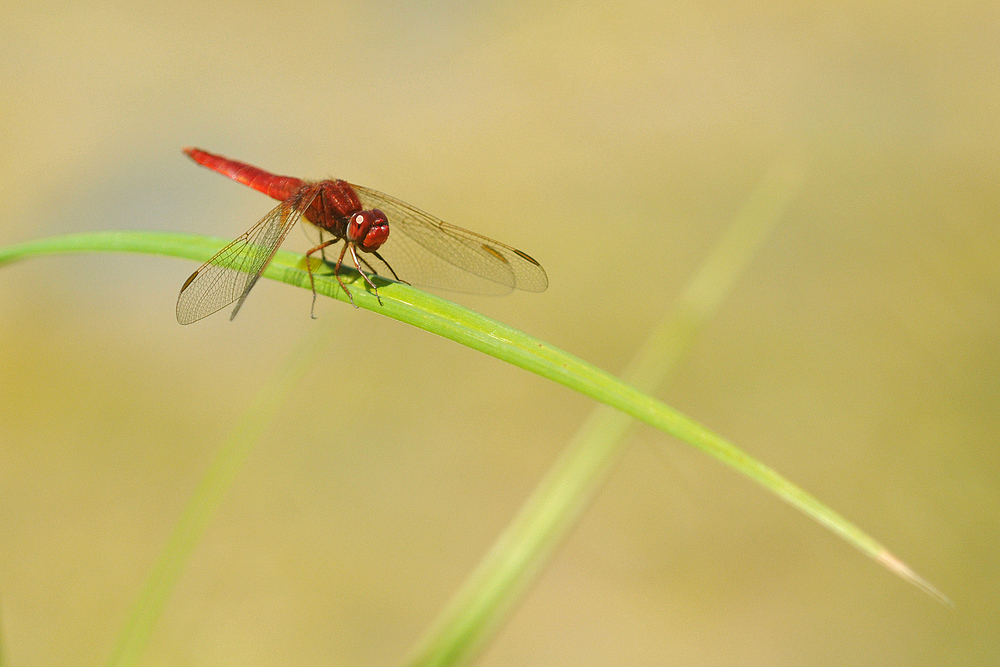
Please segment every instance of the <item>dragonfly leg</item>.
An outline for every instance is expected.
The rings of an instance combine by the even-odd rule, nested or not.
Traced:
[[[386,267],[388,267],[393,276],[396,281],[409,285],[407,281],[400,279],[390,264],[376,251],[372,251],[372,254],[385,264]]]
[[[315,287],[315,281],[311,267],[310,256],[316,252],[320,252],[325,263],[325,248],[339,241],[339,239],[335,239],[326,241],[311,249],[306,254],[306,264],[313,296],[311,310],[311,318],[316,319],[314,313],[315,305],[317,297],[317,293]],[[342,259],[347,246],[340,253],[341,260]],[[340,261],[338,261],[337,267],[339,270]],[[342,281],[340,286],[344,287]],[[353,306],[353,297],[351,300]]]
[[[367,268],[369,273],[377,276],[380,275],[377,270],[367,261],[363,255],[357,255],[363,265]]]
[[[383,305],[377,287],[368,275],[363,271],[357,254],[355,248],[355,244],[348,244],[352,258],[357,269],[364,279],[372,288],[377,298],[380,305]]]
[[[350,243],[345,241],[345,245],[340,252],[334,271],[334,275],[341,287],[347,295],[352,305],[356,308],[359,308],[354,302],[352,294],[348,290],[340,276],[340,269],[347,250],[351,245]]]

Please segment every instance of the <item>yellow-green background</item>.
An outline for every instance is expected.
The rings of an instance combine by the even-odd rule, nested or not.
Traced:
[[[179,150],[191,144],[294,176],[348,178],[526,250],[545,265],[552,285],[546,293],[457,300],[619,373],[773,161],[789,155],[808,171],[799,197],[661,398],[734,441],[855,521],[956,601],[951,612],[737,475],[659,433],[641,429],[604,491],[481,661],[486,665],[734,664],[745,665],[968,665],[1000,662],[1000,410],[1000,139],[1000,7],[995,3],[441,3],[224,3],[210,1],[138,4],[44,2],[0,5],[0,243],[94,229],[168,229],[235,237],[270,209],[271,201],[194,165]],[[255,450],[186,569],[144,656],[148,665],[390,664],[401,657],[450,597],[594,405],[568,390],[393,321],[323,299],[317,316],[335,320],[335,342]],[[233,324],[223,314],[184,329],[173,320],[175,295],[194,263],[150,256],[96,255],[46,258],[0,268],[0,624],[10,665],[85,665],[105,661],[147,574],[206,466],[250,400],[309,327],[309,293],[269,282],[259,285]],[[294,231],[289,248],[309,243]]]

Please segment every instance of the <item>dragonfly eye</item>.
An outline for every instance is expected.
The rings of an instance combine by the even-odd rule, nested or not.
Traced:
[[[389,233],[389,227],[387,219],[384,213],[377,209],[361,211],[351,216],[347,231],[347,240],[355,244],[362,250],[368,252],[376,251],[387,240]]]

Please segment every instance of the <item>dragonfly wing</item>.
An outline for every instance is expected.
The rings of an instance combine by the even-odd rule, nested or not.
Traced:
[[[548,285],[547,275],[537,261],[521,251],[481,235],[444,222],[397,199],[365,187],[352,184],[365,210],[378,208],[385,213],[390,225],[389,238],[378,251],[403,280],[419,285],[480,294],[505,294],[515,288],[535,292],[544,291]],[[379,275],[393,276],[376,257],[366,253],[363,257],[378,269]]]
[[[234,317],[252,288],[273,257],[288,232],[310,206],[318,191],[314,188],[304,188],[282,202],[245,233],[221,250],[191,275],[181,288],[176,307],[176,317],[180,324],[191,324],[237,301],[230,320]]]

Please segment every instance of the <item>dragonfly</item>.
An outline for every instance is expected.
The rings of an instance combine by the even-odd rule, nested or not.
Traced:
[[[191,324],[236,302],[229,320],[233,319],[292,227],[301,220],[316,243],[306,254],[306,265],[313,294],[313,312],[315,307],[316,293],[311,258],[317,252],[327,264],[326,250],[342,242],[332,274],[355,306],[353,296],[341,277],[342,266],[353,266],[382,303],[372,275],[421,286],[471,293],[502,295],[517,289],[540,293],[548,287],[548,277],[539,263],[524,252],[471,231],[447,223],[386,194],[339,179],[312,181],[273,174],[257,167],[195,148],[185,148],[183,152],[201,165],[281,201],[278,205],[247,231],[218,252],[184,282],[177,301],[176,316],[180,324]]]

